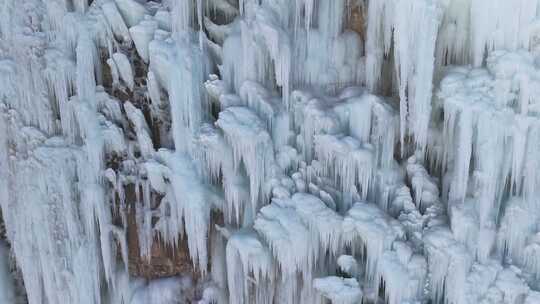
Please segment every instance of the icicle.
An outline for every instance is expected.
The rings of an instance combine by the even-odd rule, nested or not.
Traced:
[[[70,187],[77,177],[77,150],[66,148],[60,139],[54,138],[35,150],[32,158],[18,163],[18,172],[15,176],[20,186],[26,190],[24,195],[6,204],[10,209],[3,208],[3,217],[25,219],[10,228],[16,230],[18,235],[13,235],[12,244],[14,252],[19,258],[18,263],[21,268],[30,303],[55,302],[68,299],[81,303],[99,303],[99,290],[100,280],[98,267],[100,263],[96,258],[99,240],[95,238],[92,231],[85,232],[80,222],[77,205],[79,201]],[[42,285],[40,278],[44,279]]]
[[[149,51],[149,47],[150,41],[154,39],[154,34],[158,27],[158,23],[156,20],[148,19],[144,19],[138,24],[130,28],[129,31],[135,45],[137,52],[144,62],[148,63],[150,58]]]
[[[438,1],[423,0],[419,1],[370,1],[368,11],[368,29],[366,51],[367,57],[366,61],[367,83],[370,90],[377,90],[382,70],[383,54],[388,54],[391,44],[392,36],[394,44],[394,57],[400,101],[400,139],[403,155],[404,151],[405,136],[409,134],[414,135],[416,145],[423,152],[426,146],[429,121],[431,112],[432,83],[434,67],[435,46],[438,28],[442,18],[443,4]]]
[[[439,33],[437,38],[436,61],[436,65],[439,67],[450,63],[463,64],[469,61],[469,36],[463,33],[469,33],[470,20],[471,4],[474,1],[468,0],[451,0],[448,4],[444,12],[443,18],[439,29]]]
[[[286,207],[294,208],[302,220],[308,227],[313,235],[312,240],[317,243],[324,252],[328,250],[331,255],[335,255],[340,247],[341,240],[340,238],[342,217],[325,205],[323,201],[312,195],[301,193],[295,193],[291,199],[274,199],[273,203]]]
[[[316,244],[312,244],[310,240],[310,234],[306,225],[304,225],[298,214],[292,208],[282,207],[276,204],[271,204],[262,208],[258,216],[255,220],[254,229],[265,239],[282,270],[286,271],[290,276],[297,272],[302,273],[306,273],[308,278],[315,261],[315,250],[318,249]]]
[[[91,39],[86,31],[83,29],[80,31],[76,49],[77,59],[77,82],[76,80],[78,98],[81,100],[87,100],[91,105],[95,97],[95,91],[96,83],[94,71],[94,63],[97,59],[97,53],[94,42]]]
[[[239,93],[242,98],[247,104],[247,106],[255,111],[261,117],[267,122],[267,129],[271,132],[273,141],[276,148],[287,144],[289,135],[289,118],[284,106],[283,107],[280,100],[279,100],[259,84],[251,81],[246,81],[242,86]]]
[[[312,24],[312,19],[313,11],[315,6],[314,4],[314,0],[303,0],[304,2],[304,6],[305,24],[305,28],[306,32],[309,32],[309,30]]]
[[[301,139],[301,148],[305,158],[308,162],[313,159],[314,147],[314,136],[318,134],[322,134],[326,133],[331,134],[338,133],[340,128],[339,119],[322,100],[317,99],[305,100],[295,105],[294,122],[296,128],[300,131]]]
[[[140,3],[135,0],[115,0],[116,5],[124,20],[128,28],[137,25],[142,19],[143,21],[144,16],[149,14],[146,8]],[[181,2],[186,2],[184,1],[178,1]]]
[[[344,193],[344,204],[341,210],[347,210],[352,203],[353,195],[356,190],[356,185],[358,185],[360,195],[364,200],[367,196],[373,176],[375,158],[372,146],[368,144],[362,145],[352,137],[339,137],[331,135],[317,135],[315,138],[315,153],[317,158],[324,163],[326,169],[324,173],[326,175],[329,173],[334,176],[337,185],[339,185]]]
[[[313,301],[313,293],[312,280],[316,265],[320,265],[321,261],[325,258],[327,249],[331,257],[338,240],[337,235],[340,229],[341,218],[316,198],[310,195],[300,194],[294,196],[290,199],[274,199],[273,203],[262,208],[254,223],[254,228],[267,242],[279,266],[283,270],[281,282],[286,283],[288,287],[282,286],[286,303],[295,303],[295,301]],[[296,276],[301,274],[302,281],[297,281]]]
[[[192,161],[185,154],[173,153],[166,150],[162,149],[158,151],[159,157],[164,161],[170,171],[166,172],[171,184],[168,191],[169,199],[168,203],[171,213],[167,220],[167,230],[164,235],[168,243],[173,244],[177,244],[177,239],[182,230],[182,223],[184,223],[187,236],[188,236],[188,246],[191,258],[193,262],[198,268],[202,275],[206,275],[208,259],[207,239],[209,231],[210,211],[212,200],[209,189],[204,185],[200,179]]]
[[[254,215],[247,211],[247,207],[250,202],[249,182],[241,173],[234,169],[233,152],[226,142],[224,137],[213,127],[209,125],[202,125],[199,135],[198,142],[200,146],[198,158],[204,166],[203,175],[210,181],[217,184],[221,173],[223,176],[222,182],[225,193],[225,198],[226,204],[223,209],[226,222],[237,223],[241,223],[243,219],[244,222],[251,223]]]
[[[129,121],[133,124],[141,152],[141,153],[144,158],[148,158],[152,156],[154,152],[153,144],[150,135],[151,133],[143,114],[141,110],[136,108],[129,101],[124,104],[124,108],[128,117]]]
[[[498,49],[505,49],[514,51],[520,48],[528,49],[530,46],[530,33],[527,29],[532,23],[537,14],[538,4],[538,0],[521,0],[511,5],[507,2],[498,0],[496,1],[472,1],[470,13],[471,21],[471,30],[470,34],[471,44],[471,52],[472,62],[474,66],[478,66],[482,65],[485,55],[486,49],[488,52]]]
[[[233,147],[233,162],[235,170],[239,167],[241,162],[245,165],[247,173],[249,177],[251,202],[254,213],[258,209],[260,197],[264,202],[269,194],[263,191],[263,181],[270,173],[270,167],[275,163],[271,139],[262,121],[252,112],[248,109],[243,107],[229,107],[220,113],[218,121],[216,123],[224,132],[226,141]]]
[[[72,113],[69,106],[69,97],[73,94],[76,78],[76,68],[74,62],[62,58],[64,54],[55,50],[50,50],[45,56],[47,63],[45,74],[49,84],[49,87],[58,104],[58,110],[62,127],[63,134],[72,137],[74,136],[74,129]]]
[[[87,10],[88,6],[88,0],[76,0],[72,2],[74,3],[73,4],[76,12],[83,13]]]
[[[292,61],[292,54],[293,46],[288,33],[278,18],[282,15],[277,14],[269,8],[254,6],[253,9],[254,16],[242,22],[240,26],[242,50],[244,57],[235,63],[241,65],[242,75],[235,75],[235,88],[240,92],[240,86],[243,80],[254,80],[266,85],[268,83],[271,70],[267,67],[271,65],[269,60],[273,61],[273,69],[276,85],[282,87],[282,96],[285,105],[288,109],[289,103]],[[228,47],[224,47],[224,52],[228,54]],[[259,45],[259,39],[263,44],[264,48]],[[236,68],[235,74],[239,74],[239,69]]]
[[[393,304],[424,302],[455,304],[495,303],[530,304],[538,302],[536,289],[540,273],[538,226],[540,183],[540,81],[538,0],[377,0],[365,1],[341,0],[164,0],[71,0],[5,0],[0,6],[0,198],[5,234],[31,304],[68,302],[86,304],[133,302],[163,304],[175,302],[219,303],[348,303],[384,301]],[[199,281],[175,278],[152,280],[130,278],[128,226],[138,239],[138,251],[154,275],[157,245],[176,251],[184,240]],[[6,270],[6,250],[0,247],[0,298],[12,295],[11,275]],[[154,138],[143,109],[148,109],[159,138]],[[398,136],[404,159],[394,156]],[[126,218],[128,205],[133,206],[135,220]],[[368,12],[356,20],[357,5]],[[365,84],[370,92],[388,95],[389,99],[367,94]],[[352,278],[333,277],[337,270]],[[359,26],[367,16],[367,33]],[[110,70],[100,70],[106,58]],[[399,97],[399,117],[393,97]],[[223,220],[224,228],[212,225]]]
[[[173,137],[176,149],[179,151],[189,151],[191,148],[191,142],[192,138],[202,121],[207,105],[206,97],[203,87],[205,58],[198,48],[191,44],[185,44],[181,42],[177,42],[173,62],[176,64],[174,69],[170,68],[169,77],[168,90],[171,107],[171,112],[173,128]]]
[[[226,251],[226,261],[228,269],[227,274],[228,287],[230,293],[228,301],[241,304],[250,302],[254,298],[255,303],[267,304],[273,303],[273,285],[275,280],[273,271],[274,267],[270,251],[258,238],[254,231],[248,230],[240,230],[232,235],[227,242]],[[250,280],[254,280],[255,284],[251,284]]]
[[[454,178],[450,189],[449,200],[454,201],[452,200],[462,201],[465,199],[468,183],[469,169],[472,151],[473,127],[473,118],[471,113],[467,111],[461,111],[458,122],[459,126],[459,131],[457,139],[458,143],[457,144],[458,149],[456,155],[454,171]]]
[[[391,6],[387,4],[387,1],[370,1],[368,6],[367,21],[366,58],[366,83],[368,88],[372,91],[376,91],[379,87],[379,83],[382,73],[383,56],[388,53],[390,39],[389,32],[391,29],[391,20],[393,17],[391,14]],[[381,19],[381,16],[386,17]]]
[[[540,234],[538,232],[530,238],[530,242],[526,246],[523,253],[524,257],[524,264],[527,269],[533,273],[536,279],[540,278]]]
[[[116,37],[121,39],[125,43],[130,43],[132,39],[128,27],[124,21],[124,20],[118,9],[117,5],[112,1],[110,2],[106,2],[101,5],[101,7],[106,18],[111,27],[112,31]]]
[[[130,62],[126,55],[121,53],[114,53],[112,57],[116,65],[120,79],[121,79],[130,91],[133,91],[134,85],[134,76],[132,67]]]
[[[361,302],[363,295],[361,288],[356,279],[352,278],[346,279],[338,277],[333,276],[329,277],[319,278],[314,280],[314,285],[317,290],[326,298],[330,300],[334,304],[352,304]]]
[[[14,280],[11,273],[9,265],[9,250],[4,242],[0,242],[0,301],[7,303],[15,303],[15,285]]]
[[[334,1],[320,1],[318,7],[318,25],[321,32],[322,36],[328,39],[337,37],[341,33],[343,26],[345,11],[346,0],[338,0]],[[309,12],[314,3],[307,3],[306,5],[308,13]]]
[[[524,249],[526,245],[527,238],[532,235],[536,226],[536,216],[532,216],[525,203],[520,197],[513,197],[508,201],[504,216],[501,221],[501,226],[499,232],[499,238],[498,240],[500,252],[504,254],[506,252],[514,260],[518,263],[523,263],[524,259]]]
[[[467,250],[453,239],[450,231],[445,228],[436,227],[429,231],[425,236],[425,243],[429,269],[430,269],[431,283],[430,290],[432,299],[439,302],[443,299],[447,303],[457,303],[455,304],[467,303],[466,295],[464,286],[466,281],[465,279],[473,261]]]
[[[110,58],[106,61],[109,67],[112,80],[112,87],[115,89],[119,87],[120,85],[120,77],[117,65],[114,59]]]
[[[183,35],[189,31],[190,26],[194,20],[194,15],[193,17],[195,2],[194,0],[183,0],[179,1],[173,1],[172,13],[173,27],[172,25],[173,32]]]
[[[148,82],[148,94],[152,103],[152,108],[153,114],[158,111],[160,107],[163,103],[161,99],[161,88],[159,83],[156,78],[155,74],[151,71],[149,71],[147,76]]]
[[[353,277],[357,276],[359,271],[359,267],[358,263],[355,258],[349,255],[342,255],[338,257],[337,262],[341,271],[342,271]]]
[[[360,202],[354,204],[348,212],[343,223],[343,228],[345,241],[350,244],[359,239],[361,240],[362,244],[365,248],[366,268],[366,278],[369,284],[375,284],[379,273],[378,266],[379,261],[384,251],[390,249],[392,244],[396,239],[405,237],[403,229],[399,223],[393,219],[389,218],[384,212],[374,205],[364,202]]]
[[[378,271],[379,271],[377,285],[384,283],[385,289],[385,295],[386,301],[390,304],[398,304],[408,300],[412,300],[418,298],[422,294],[424,286],[424,282],[427,271],[427,264],[424,257],[418,256],[412,256],[412,249],[408,247],[405,243],[394,242],[395,251],[387,251],[383,253],[379,260]]]

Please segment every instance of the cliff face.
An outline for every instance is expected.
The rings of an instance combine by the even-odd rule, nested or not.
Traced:
[[[405,0],[163,0],[4,0],[0,5],[0,303],[161,304],[184,303],[367,303],[530,304],[540,302],[540,240],[539,231],[540,142],[539,1]]]

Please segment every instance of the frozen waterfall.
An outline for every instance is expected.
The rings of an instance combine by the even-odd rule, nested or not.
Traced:
[[[540,304],[540,0],[0,0],[0,304],[383,304]]]

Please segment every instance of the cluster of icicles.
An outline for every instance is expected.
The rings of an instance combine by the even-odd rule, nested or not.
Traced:
[[[9,248],[0,242],[0,302],[107,304],[127,303],[269,303],[363,303],[540,304],[540,60],[540,0],[229,0],[4,0],[0,7],[0,204]],[[197,288],[180,279],[146,281],[128,274],[127,210],[135,212],[139,250],[144,260],[150,258],[155,241],[174,247],[185,241],[200,284]],[[21,296],[9,265],[14,261],[24,283],[25,300]],[[130,186],[136,195],[126,195]]]

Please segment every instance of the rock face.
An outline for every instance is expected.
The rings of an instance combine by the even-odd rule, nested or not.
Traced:
[[[360,37],[362,41],[365,41],[366,35],[366,19],[365,21],[366,11],[365,13],[366,6],[361,3],[362,2],[357,1],[353,1],[349,3],[346,9],[348,13],[348,18],[344,28],[350,29],[356,32]]]
[[[134,209],[135,198],[132,186],[126,193],[126,198],[129,211],[127,213],[127,234],[129,270],[130,275],[137,277],[141,277],[151,279],[181,275],[188,275],[196,279],[197,275],[190,258],[186,240],[180,240],[178,244],[169,244],[160,239],[159,235],[155,235],[150,250],[150,256],[142,256],[139,243],[139,233],[137,225],[135,207]]]
[[[540,54],[540,0],[163,0],[1,0],[0,11],[0,303],[157,304],[235,304],[358,303],[534,304],[540,300]]]
[[[156,237],[153,242],[149,258],[145,257],[141,257],[136,237],[129,238],[131,233],[136,233],[136,231],[131,232],[128,229],[129,255],[129,270],[130,274],[136,277],[143,277],[148,279],[152,279],[182,275],[189,275],[196,278],[197,276],[193,269],[193,265],[189,256],[189,253],[186,242],[177,247],[173,248],[162,242]]]

